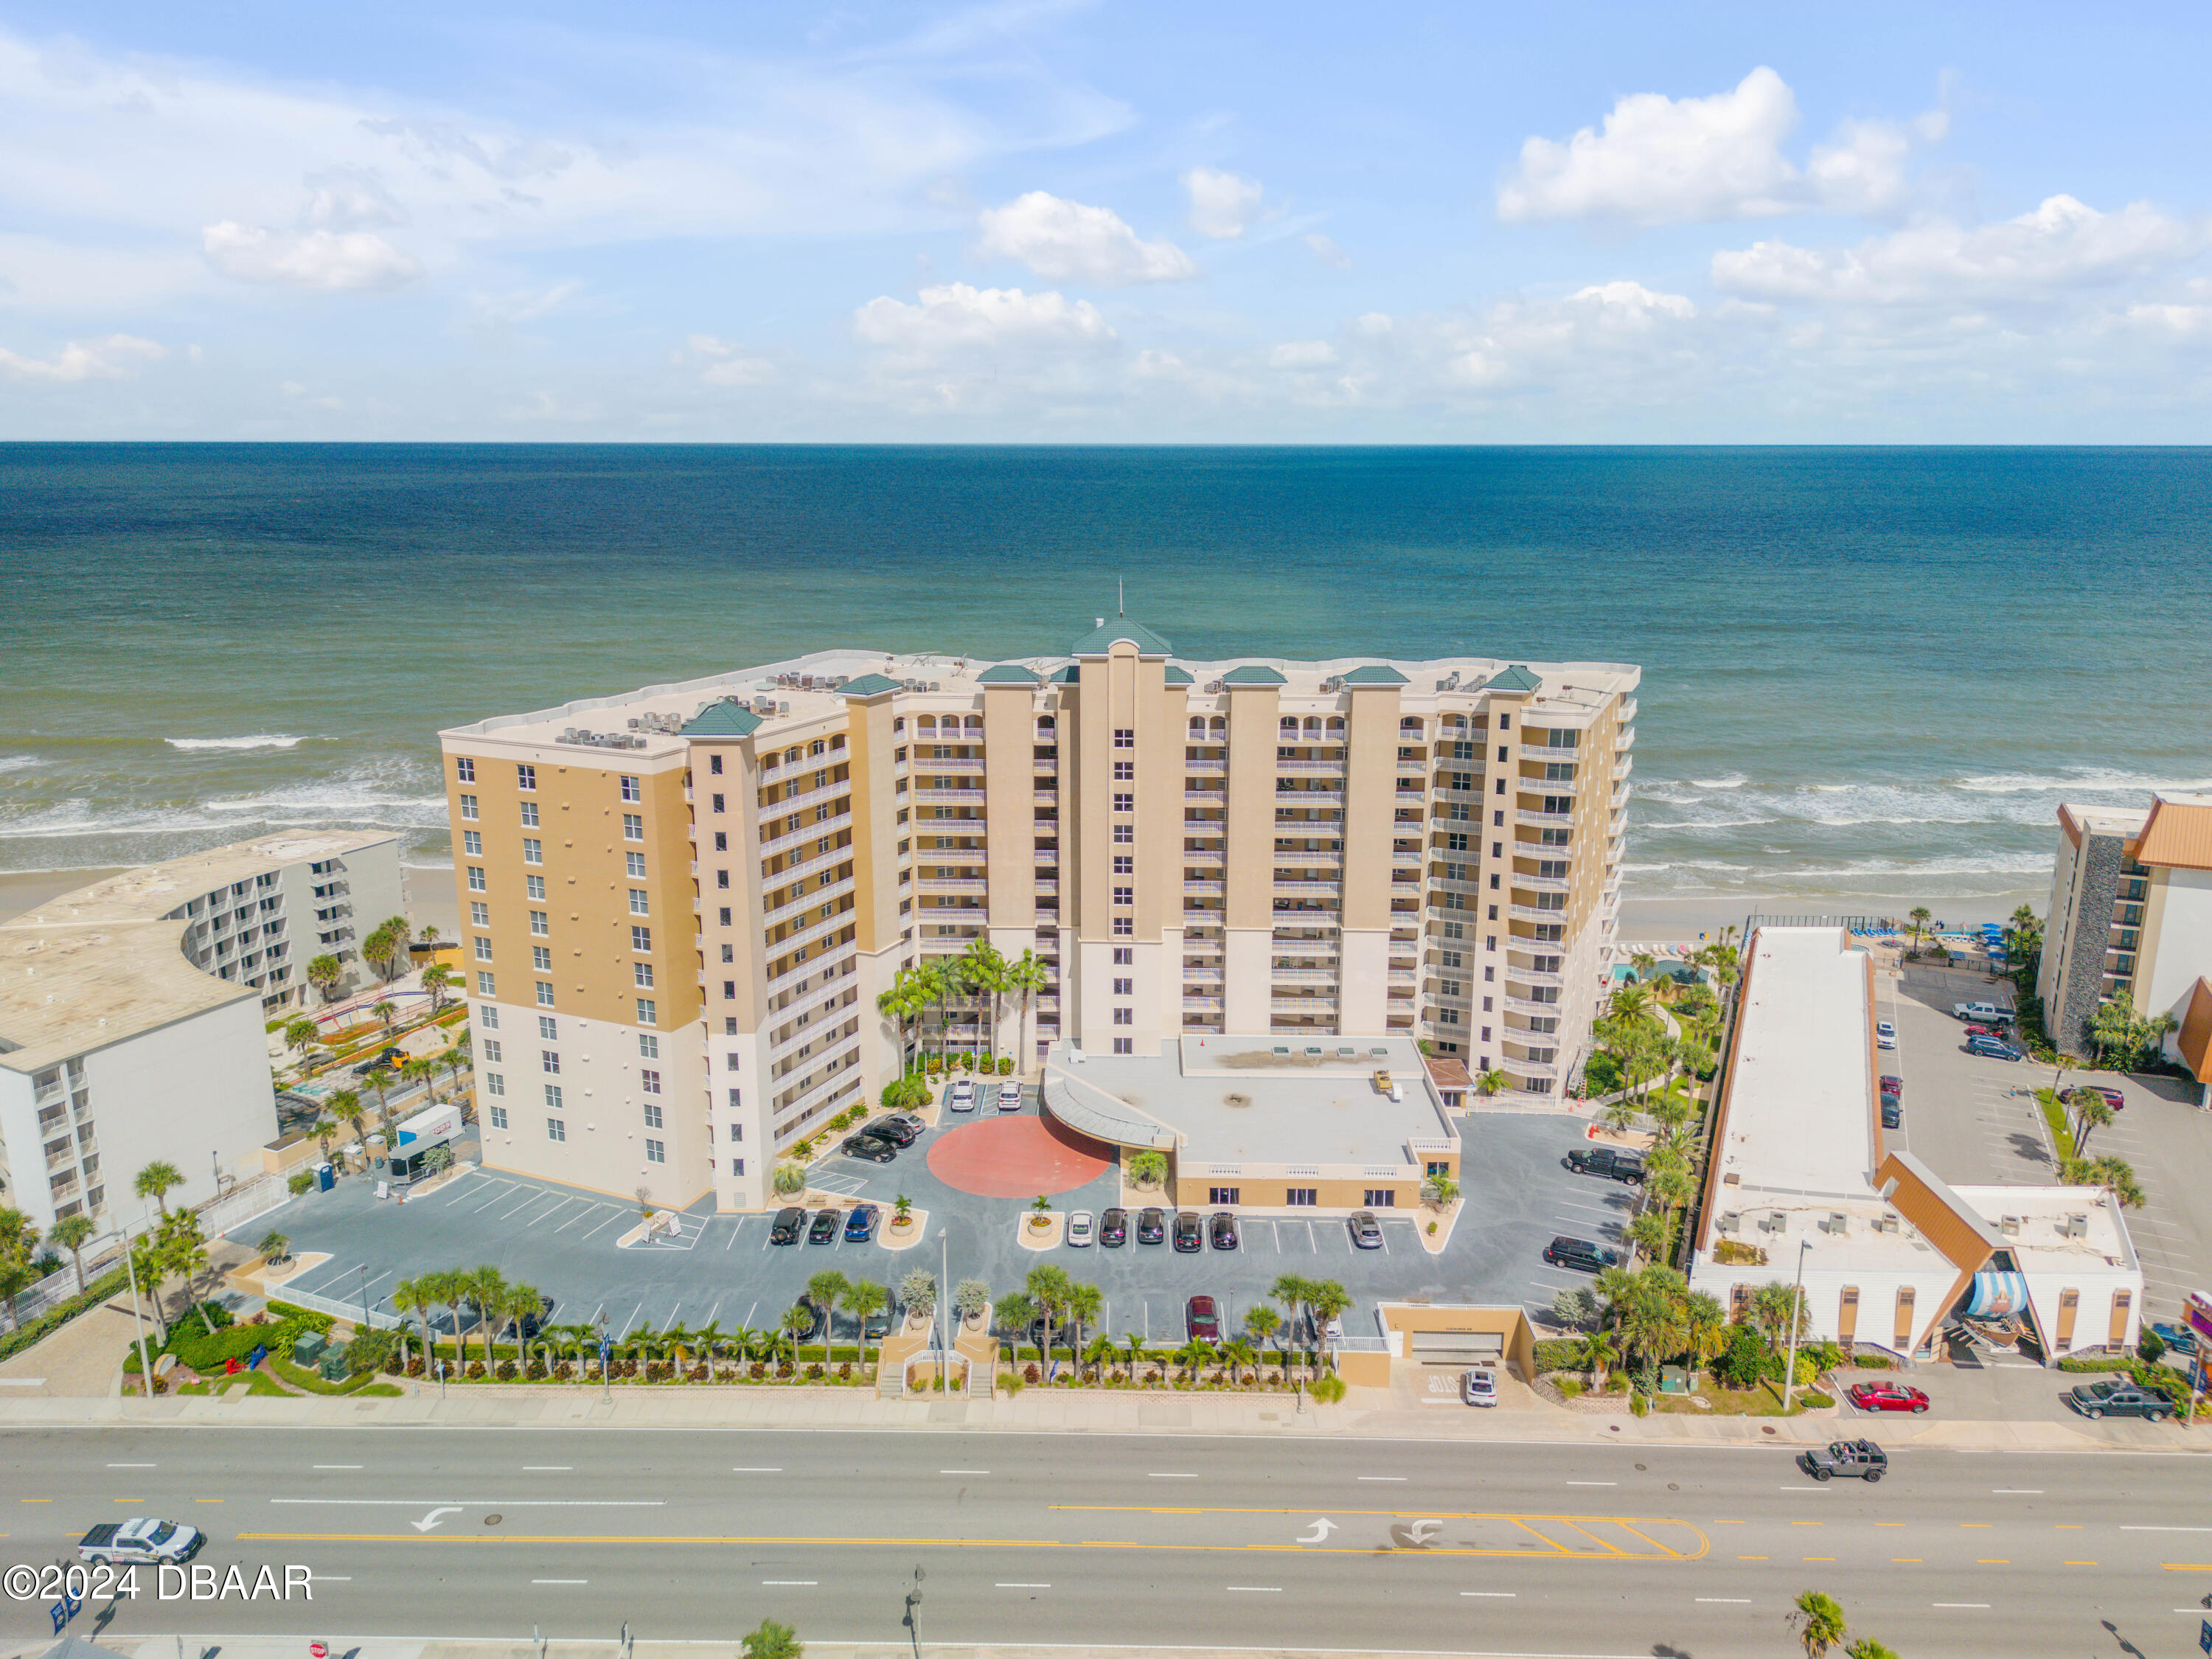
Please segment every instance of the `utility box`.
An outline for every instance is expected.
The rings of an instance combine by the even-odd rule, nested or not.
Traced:
[[[311,1368],[318,1363],[329,1346],[326,1335],[318,1330],[301,1333],[295,1340],[291,1358],[295,1365]]]
[[[337,1382],[344,1380],[349,1375],[346,1346],[328,1347],[323,1353],[319,1368],[319,1373],[325,1381]]]

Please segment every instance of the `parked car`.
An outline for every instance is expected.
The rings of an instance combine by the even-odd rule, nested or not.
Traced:
[[[2069,1404],[2086,1417],[2098,1419],[2108,1415],[2141,1417],[2150,1422],[2161,1422],[2174,1412],[2174,1402],[2163,1394],[2143,1389],[2129,1381],[2103,1380],[2072,1388],[2065,1397]]]
[[[1470,1407],[1493,1407],[1498,1403],[1497,1376],[1493,1371],[1480,1367],[1466,1370],[1462,1376],[1461,1393],[1463,1403]]]
[[[902,1115],[890,1117],[869,1127],[866,1133],[889,1141],[896,1147],[903,1148],[912,1145],[923,1131],[924,1126],[916,1119]]]
[[[813,1341],[821,1339],[828,1322],[828,1310],[809,1293],[801,1293],[795,1305],[809,1316],[810,1322],[804,1329],[793,1333],[793,1340],[799,1342]],[[824,1214],[835,1213],[825,1210]]]
[[[1877,1048],[1882,1049],[1895,1049],[1898,1046],[1897,1035],[1893,1023],[1887,1021],[1878,1021],[1875,1029]]]
[[[803,1207],[791,1206],[780,1211],[771,1225],[770,1243],[776,1245],[790,1245],[797,1243],[806,1224],[807,1212]]]
[[[898,1149],[895,1145],[872,1133],[862,1133],[848,1137],[840,1144],[841,1155],[886,1164],[896,1159]]]
[[[1212,1217],[1209,1227],[1210,1243],[1215,1250],[1234,1250],[1239,1248],[1240,1239],[1236,1217],[1229,1211],[1219,1211]]]
[[[831,1243],[836,1240],[839,1229],[839,1213],[835,1208],[824,1208],[816,1213],[808,1232],[808,1243],[817,1245]]]
[[[1195,1295],[1188,1299],[1186,1310],[1186,1325],[1191,1340],[1215,1342],[1220,1341],[1221,1328],[1216,1299],[1208,1295]]]
[[[2013,1018],[2012,1012],[1986,1001],[1973,1001],[1954,1004],[1953,1011],[1954,1017],[1963,1021],[1989,1024],[2008,1023]]]
[[[951,1112],[961,1113],[973,1111],[975,1102],[975,1090],[971,1080],[962,1079],[952,1085],[947,1098],[947,1104]]]
[[[2185,1325],[2169,1322],[2154,1322],[2148,1328],[2160,1339],[2167,1349],[2184,1355],[2193,1355],[2198,1351],[2198,1341],[2193,1330]]]
[[[541,1295],[539,1309],[534,1313],[526,1313],[516,1322],[520,1340],[526,1341],[535,1340],[541,1330],[550,1325],[557,1304],[552,1297]]]
[[[1195,1253],[1203,1249],[1202,1218],[1196,1212],[1177,1212],[1174,1224],[1174,1249],[1180,1253]]]
[[[997,1109],[1001,1114],[1018,1112],[1023,1107],[1023,1093],[1021,1085],[1017,1080],[1008,1079],[1000,1083],[997,1093]]]
[[[1965,1036],[1971,1037],[1978,1036],[2002,1041],[2006,1034],[2000,1028],[1979,1024],[1968,1024],[1965,1030]]]
[[[864,1243],[872,1241],[879,1217],[879,1212],[874,1205],[861,1204],[855,1206],[847,1218],[843,1231],[843,1242]]]
[[[1837,1475],[1861,1478],[1870,1484],[1879,1482],[1887,1470],[1887,1455],[1878,1445],[1869,1440],[1840,1441],[1822,1449],[1814,1449],[1799,1455],[1798,1465],[1816,1481],[1824,1482]]]
[[[1886,1129],[1897,1129],[1901,1127],[1902,1119],[1901,1104],[1893,1097],[1883,1097],[1881,1111],[1881,1126]]]
[[[191,1526],[150,1517],[132,1517],[124,1521],[94,1525],[82,1537],[78,1547],[80,1558],[86,1562],[179,1563],[189,1559],[204,1540],[204,1534]]]
[[[2124,1109],[2126,1103],[2124,1094],[2119,1090],[2099,1085],[2091,1085],[2096,1088],[2098,1093],[2101,1095],[2110,1107],[2116,1111]]]
[[[1146,1207],[1139,1212],[1137,1226],[1137,1237],[1139,1244],[1156,1245],[1164,1242],[1165,1236],[1165,1212],[1160,1207]]]
[[[1066,1242],[1071,1247],[1082,1248],[1092,1245],[1095,1235],[1095,1218],[1088,1210],[1079,1210],[1071,1213],[1066,1220]]]
[[[1620,1265],[1620,1252],[1591,1242],[1566,1236],[1557,1236],[1543,1251],[1543,1259],[1553,1265],[1595,1273],[1607,1267]]]
[[[1885,1074],[1881,1079],[1881,1092],[1885,1096],[1901,1097],[1903,1091],[1902,1079],[1895,1076]]]
[[[1107,1208],[1100,1219],[1099,1243],[1102,1247],[1120,1247],[1126,1243],[1127,1236],[1127,1212],[1126,1209],[1117,1206]]]
[[[1577,1172],[1594,1175],[1632,1184],[1641,1184],[1646,1174],[1641,1152],[1609,1146],[1586,1146],[1572,1149],[1565,1155],[1565,1166]]]
[[[2024,1057],[2022,1051],[1996,1039],[1969,1036],[1964,1045],[1966,1052],[1980,1057],[1998,1059],[2016,1063]]]
[[[1929,1397],[1919,1389],[1899,1382],[1863,1382],[1850,1387],[1845,1391],[1852,1404],[1863,1410],[1872,1412],[1909,1412],[1916,1414],[1923,1413],[1929,1408]]]
[[[1360,1210],[1353,1212],[1347,1220],[1352,1242],[1356,1249],[1374,1249],[1382,1247],[1382,1236],[1377,1218],[1370,1211]]]

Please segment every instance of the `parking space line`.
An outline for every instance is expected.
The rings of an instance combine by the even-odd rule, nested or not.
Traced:
[[[664,1331],[673,1328],[677,1322],[677,1315],[682,1305],[680,1300],[672,1310],[671,1315],[660,1328]]]
[[[634,1311],[629,1322],[624,1325],[617,1340],[625,1340],[642,1314],[644,1304],[641,1301]]]
[[[478,1175],[474,1182],[465,1180],[455,1183],[456,1190],[441,1201],[441,1205],[449,1206],[458,1201],[464,1196],[473,1196],[482,1191],[482,1181],[486,1178]]]
[[[625,1212],[619,1207],[616,1207],[609,1218],[584,1235],[580,1236],[580,1239],[587,1239],[621,1217]]]
[[[597,1209],[601,1206],[595,1203],[565,1223],[555,1231],[563,1231],[578,1222],[596,1212]]]
[[[530,1218],[528,1224],[534,1226],[556,1214],[571,1205],[584,1201],[577,1195],[569,1195],[562,1198],[550,1208]]]
[[[728,1243],[725,1246],[726,1253],[732,1249],[747,1217],[739,1217],[732,1231]]]

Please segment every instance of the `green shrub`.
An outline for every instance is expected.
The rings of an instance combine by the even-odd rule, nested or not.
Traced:
[[[1577,1396],[1583,1392],[1585,1385],[1578,1377],[1561,1377],[1556,1384],[1564,1396],[1571,1399]]]
[[[271,1299],[267,1305],[267,1311],[272,1319],[282,1319],[327,1335],[336,1322],[333,1316],[277,1300]]]
[[[2090,1373],[2133,1370],[2133,1364],[2128,1358],[2118,1356],[2065,1356],[2057,1362],[2057,1370],[2071,1373]]]
[[[1646,1415],[1650,1408],[1647,1396],[1639,1392],[1632,1395],[1630,1403],[1631,1413],[1636,1417],[1640,1419]]]
[[[1729,1389],[1740,1391],[1754,1388],[1762,1381],[1781,1382],[1785,1366],[1782,1357],[1774,1353],[1757,1330],[1747,1324],[1736,1323],[1728,1328],[1728,1345],[1712,1367],[1714,1375]]]
[[[1316,1378],[1308,1386],[1308,1391],[1315,1400],[1322,1403],[1334,1403],[1342,1400],[1346,1391],[1346,1385],[1340,1376],[1331,1375]]]
[[[2164,1340],[2155,1331],[2147,1325],[2142,1328],[2138,1350],[2139,1358],[2146,1363],[2156,1364],[2162,1358],[2166,1349]]]
[[[1540,1373],[1580,1369],[1583,1346],[1579,1340],[1569,1338],[1541,1339],[1535,1343],[1535,1369]]]
[[[370,1328],[359,1330],[347,1350],[347,1362],[349,1372],[354,1375],[382,1370],[397,1357],[397,1337],[392,1330]]]
[[[1863,1370],[1887,1370],[1893,1367],[1893,1362],[1887,1356],[1880,1354],[1858,1354],[1854,1357],[1852,1363],[1856,1368]]]

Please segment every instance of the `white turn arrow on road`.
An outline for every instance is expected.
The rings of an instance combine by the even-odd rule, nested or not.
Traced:
[[[447,1514],[462,1512],[459,1506],[444,1506],[432,1509],[424,1517],[409,1523],[418,1532],[427,1533],[438,1526],[442,1516]]]
[[[1310,1533],[1296,1540],[1304,1544],[1318,1544],[1323,1542],[1332,1531],[1337,1529],[1337,1523],[1326,1517],[1317,1517],[1313,1523]]]

